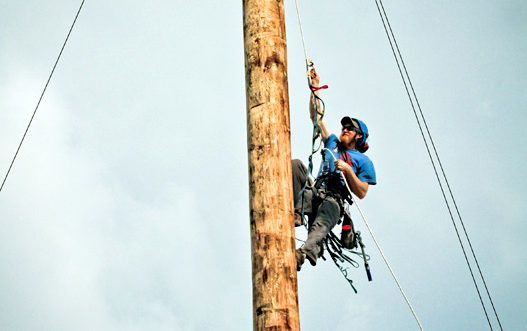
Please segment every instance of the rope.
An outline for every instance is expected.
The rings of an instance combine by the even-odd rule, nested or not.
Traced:
[[[422,324],[416,314],[414,309],[404,291],[400,283],[386,257],[383,251],[375,237],[371,228],[363,212],[353,194],[343,173],[341,171],[341,175],[344,181],[346,187],[349,193],[349,195],[353,203],[357,208],[374,242],[382,257],[391,274],[399,289],[411,311],[413,315],[421,330],[423,330]],[[323,150],[329,151],[332,155],[335,160],[336,160],[335,156],[331,150],[324,148]]]
[[[310,66],[309,65],[309,61],[308,59],[306,47],[305,40],[303,32],[302,24],[300,14],[298,3],[298,0],[295,0],[296,11],[299,24],[300,31],[302,42],[305,59],[306,63],[306,67]]]
[[[85,0],[82,1],[71,26],[64,42],[56,60],[49,76],[42,92],[33,113],[27,126],[20,142],[12,160],[5,176],[0,187],[0,193],[4,186],[8,176],[24,141],[30,126],[35,116],[42,99],[45,93],[49,83],[53,75],[61,56],[75,24],[83,6]]]
[[[327,84],[320,87],[316,87],[312,85],[309,69],[310,67],[315,68],[312,62],[308,60],[306,45],[302,25],[300,13],[298,4],[298,0],[295,0],[296,11],[299,25],[305,59],[307,82],[313,98],[315,110],[315,120],[313,123],[313,129],[311,153],[308,159],[308,175],[306,175],[306,179],[304,186],[295,198],[295,203],[301,199],[301,218],[304,219],[304,190],[309,187],[309,175],[312,175],[313,167],[313,155],[322,147],[322,140],[316,148],[316,141],[322,131],[318,122],[323,119],[325,112],[325,103],[315,92],[319,90],[328,88]],[[319,111],[318,102],[322,103]]]
[[[358,210],[373,240],[383,259],[399,289],[404,298],[421,330],[423,330],[422,325],[414,309],[404,291],[394,272],[389,263],[384,253],[372,231],[362,210],[353,196],[352,199]],[[347,189],[350,193],[350,196],[352,196],[351,191],[348,185],[347,181],[345,181]]]
[[[395,59],[409,99],[417,122],[424,142],[431,162],[447,208],[454,227],[474,284],[488,323],[491,330],[493,329],[483,301],[463,244],[460,237],[459,232],[455,223],[453,215],[440,179],[435,163],[433,159],[418,116],[399,62],[400,59],[402,65],[411,90],[416,102],[419,111],[436,157],[451,198],[454,204],[455,208],[474,259],[496,318],[498,322],[500,329],[503,330],[501,323],[485,280],[462,218],[441,161],[421,107],[407,69],[394,34],[385,9],[381,0],[376,0],[376,4]],[[398,58],[394,49],[393,44],[395,44],[395,48],[399,56]],[[390,31],[389,35],[386,22]],[[392,38],[394,43],[392,44]]]

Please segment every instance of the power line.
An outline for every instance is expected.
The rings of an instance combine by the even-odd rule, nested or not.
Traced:
[[[478,260],[476,256],[458,207],[445,172],[434,142],[426,121],[409,75],[405,64],[402,56],[399,49],[397,41],[395,37],[382,2],[382,0],[379,0],[385,17],[392,36],[397,50],[400,58],[417,105],[424,124],[429,138],[435,154],[437,159],[451,198],[453,202],[458,216],[463,229],[473,257],[477,266],[479,273],[485,288],[496,318],[501,330],[503,330],[500,320],[497,313],[491,296],[489,291],[484,277],[481,270]]]
[[[376,0],[376,4],[396,62],[407,93],[423,139],[433,167],[453,224],[460,244],[462,249],[468,266],[482,306],[489,325],[492,331],[492,326],[490,321],[471,267],[464,248],[447,199],[437,171],[435,163],[433,159],[419,119],[412,99],[409,92],[407,84],[399,63],[399,58],[403,67],[411,90],[414,97],[420,114],[424,124],[429,138],[446,184],[451,198],[452,199],[467,240],[469,244],[471,251],[493,309],[495,315],[501,330],[503,330],[497,313],[483,275],[461,216],[456,202],[443,167],[425,118],[414,88],[409,75],[394,34],[392,29],[385,9],[381,0]],[[399,56],[398,59],[391,40],[392,37]],[[384,20],[385,17],[391,34],[391,38],[385,23]],[[382,14],[379,5],[380,3],[382,10]]]
[[[48,86],[63,52],[68,41],[75,24],[84,4],[85,0],[82,1],[76,14],[73,22],[63,43],[60,51],[44,87],[33,113],[27,126],[20,142],[12,160],[4,178],[0,187],[0,192],[1,192],[9,175],[13,165],[19,152],[27,134],[31,124],[34,118]]]

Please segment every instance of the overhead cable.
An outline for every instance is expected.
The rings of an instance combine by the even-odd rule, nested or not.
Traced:
[[[74,19],[72,24],[62,45],[61,49],[58,55],[51,71],[46,82],[32,115],[23,135],[16,151],[0,187],[0,192],[1,192],[9,175],[13,165],[24,141],[30,127],[45,93],[48,86],[50,82],[65,47],[79,15],[81,11],[85,1],[86,0],[82,0]]]
[[[375,0],[377,7],[380,16],[402,79],[409,99],[417,122],[424,142],[431,162],[446,205],[461,247],[474,284],[488,323],[491,330],[493,329],[489,318],[470,264],[449,204],[437,170],[436,166],[422,128],[421,122],[419,118],[412,98],[409,91],[408,84],[409,84],[427,133],[427,135],[430,140],[435,155],[437,159],[451,198],[454,204],[456,210],[466,238],[469,244],[471,252],[476,264],[497,320],[501,330],[503,330],[488,288],[477,259],[453,194],[443,167],[425,118],[414,88],[409,75],[387,15],[386,11],[381,0]],[[404,70],[404,75],[401,67],[401,63]]]

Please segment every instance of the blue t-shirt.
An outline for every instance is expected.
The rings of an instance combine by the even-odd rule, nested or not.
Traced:
[[[369,157],[356,150],[347,149],[346,152],[348,154],[351,164],[353,170],[359,179],[372,185],[376,185],[376,175],[373,163],[369,158]],[[324,147],[332,151],[332,153],[326,150],[323,151],[325,155],[325,162],[323,159],[318,175],[319,176],[327,171],[336,173],[340,178],[343,186],[345,185],[339,170],[336,170],[334,163],[333,153],[337,159],[341,159],[342,151],[338,149],[339,140],[335,134],[331,134],[325,142]],[[345,162],[345,155],[344,160]]]

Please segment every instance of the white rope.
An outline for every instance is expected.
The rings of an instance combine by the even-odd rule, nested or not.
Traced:
[[[306,46],[304,37],[301,19],[298,4],[298,0],[295,0],[296,9],[299,25],[302,42],[303,48],[306,64],[306,68],[310,67],[309,66],[309,62],[307,54]]]
[[[369,225],[363,212],[354,197],[352,197],[352,200],[357,207],[369,232],[377,247],[384,261],[391,273],[399,289],[410,309],[413,315],[421,330],[424,330],[411,304],[399,282],[396,276],[383,252],[374,235],[372,230]],[[351,195],[351,191],[346,181],[345,183]]]
[[[352,200],[353,204],[356,205],[367,228],[372,238],[384,261],[404,298],[421,330],[424,330],[411,304],[402,287],[395,274],[382,250],[373,233],[372,229],[371,229],[363,212],[354,196],[353,192],[351,190],[343,173],[341,171],[341,175],[344,180],[344,182]],[[323,151],[325,150],[330,152],[335,160],[337,160],[335,156],[331,150],[324,148]]]

